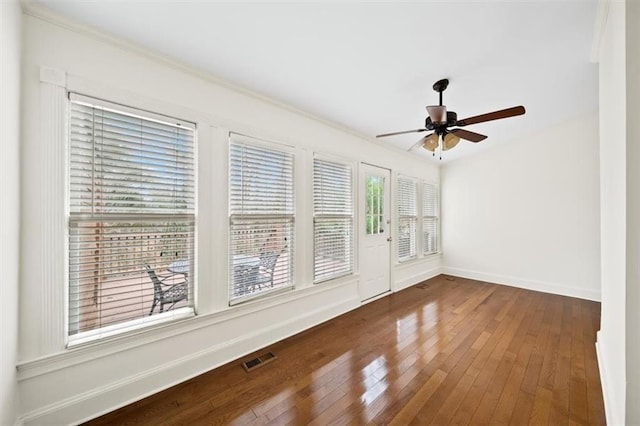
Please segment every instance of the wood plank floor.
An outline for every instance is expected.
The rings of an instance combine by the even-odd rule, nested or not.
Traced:
[[[230,363],[179,385],[94,420],[89,424],[233,424],[252,425],[275,424],[319,425],[332,424],[404,424],[552,425],[605,424],[603,401],[595,350],[595,338],[600,319],[600,303],[457,278],[440,276],[369,304],[235,362]],[[244,371],[239,362],[271,350],[279,359],[249,373]]]

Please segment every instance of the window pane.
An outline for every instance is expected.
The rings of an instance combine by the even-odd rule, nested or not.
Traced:
[[[194,224],[192,220],[150,220],[141,222],[133,221],[71,221],[69,232],[70,257],[69,262],[70,281],[69,298],[69,334],[73,335],[142,318],[168,310],[192,305],[193,284],[189,277],[193,277],[194,268],[193,259]],[[163,280],[161,291],[173,288],[171,304],[154,304],[154,283],[150,271]]]
[[[230,147],[230,214],[293,214],[293,158],[291,154],[270,149],[233,142]]]
[[[384,213],[383,209],[384,203],[384,178],[376,176],[367,176],[366,181],[366,223],[367,225],[366,234],[378,234],[384,232]]]
[[[234,302],[245,300],[270,291],[285,288],[293,287],[293,219],[288,218],[276,219],[264,219],[234,218],[231,223],[230,282],[230,300]]]
[[[438,252],[437,218],[432,217],[424,217],[423,230],[424,252],[426,254]]]
[[[398,254],[399,260],[406,260],[415,257],[417,244],[416,245],[417,227],[417,218],[405,217],[399,219],[398,246]]]
[[[193,211],[195,204],[194,151],[193,130],[170,123],[162,123],[139,116],[134,116],[72,101],[70,113],[70,206],[72,212],[97,214],[116,213],[181,213],[187,210]]]
[[[347,165],[314,159],[313,183],[314,187],[313,197],[314,201],[314,213],[317,215],[321,214],[326,215],[351,215],[353,211],[352,204],[352,174],[351,167]]]
[[[437,188],[433,185],[429,184],[425,183],[423,186],[423,215],[425,216],[438,217]]]
[[[352,227],[353,219],[351,218],[339,219],[321,218],[314,223],[314,282],[324,281],[332,278],[349,274],[353,272]]]

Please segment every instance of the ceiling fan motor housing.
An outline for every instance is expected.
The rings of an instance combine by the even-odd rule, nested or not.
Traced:
[[[436,130],[439,134],[443,132],[448,127],[456,125],[457,121],[457,113],[452,111],[447,111],[447,123],[442,123],[434,124],[428,115],[425,121],[425,128],[428,130]]]
[[[456,124],[457,120],[457,113],[452,111],[447,111],[447,126],[452,126]]]

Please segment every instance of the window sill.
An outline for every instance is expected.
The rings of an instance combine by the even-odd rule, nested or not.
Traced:
[[[401,262],[396,262],[394,266],[400,268],[417,264],[421,262],[425,262],[432,261],[440,257],[442,253],[440,252],[436,252],[425,255],[420,256],[405,260]]]
[[[320,286],[334,284],[339,284],[344,282],[351,281],[356,274],[352,273],[347,273],[349,274],[346,274],[334,277],[324,280],[316,282],[313,283],[314,286]]]
[[[326,282],[321,285],[316,285],[254,300],[210,313],[202,314],[145,328],[73,346],[59,352],[31,360],[21,362],[17,365],[18,381],[22,381],[66,368],[112,355],[163,340],[171,338],[176,335],[193,331],[237,318],[318,294],[358,282],[359,275],[351,275],[349,279]]]
[[[125,325],[118,325],[107,327],[92,331],[84,332],[69,338],[67,346],[67,349],[88,345],[136,332],[164,326],[174,322],[194,317],[195,315],[194,309],[189,307],[185,307],[163,313],[130,321]]]

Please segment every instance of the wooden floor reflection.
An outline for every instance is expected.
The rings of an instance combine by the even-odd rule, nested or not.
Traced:
[[[250,373],[242,369],[238,360],[95,420],[91,424],[234,424],[251,425],[274,424],[322,425],[329,424],[516,424],[605,424],[604,410],[595,351],[595,336],[600,320],[599,303],[456,278],[452,281],[440,276],[367,305],[265,349],[277,355],[277,360]]]

